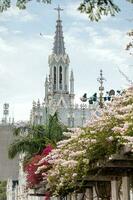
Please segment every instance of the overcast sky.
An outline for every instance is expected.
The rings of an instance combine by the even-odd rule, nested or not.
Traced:
[[[31,1],[28,5],[27,10],[21,11],[14,7],[0,15],[0,117],[2,117],[3,111],[3,104],[7,101],[10,105],[10,117],[14,116],[16,121],[19,120],[28,120],[33,100],[38,100],[38,97],[42,102],[44,98],[44,83],[46,74],[48,74],[48,57],[51,53],[53,45],[53,40],[55,29],[57,14],[54,9],[59,3],[64,10],[61,14],[63,22],[63,27],[66,50],[70,58],[70,69],[73,69],[75,81],[75,92],[77,101],[79,101],[79,97],[85,92],[91,95],[98,90],[98,85],[97,78],[99,75],[99,70],[102,69],[106,79],[105,86],[105,90],[116,89],[120,89],[126,87],[127,83],[118,70],[118,66],[131,79],[133,79],[133,58],[124,50],[125,46],[129,39],[126,34],[131,29],[133,24],[130,20],[133,16],[133,5],[125,1],[127,0],[117,1],[122,11],[115,17],[104,17],[100,23],[93,23],[88,20],[87,16],[81,14],[76,10],[80,1],[78,0],[54,0],[51,5],[45,5],[37,3]],[[44,36],[39,36],[41,32]]]

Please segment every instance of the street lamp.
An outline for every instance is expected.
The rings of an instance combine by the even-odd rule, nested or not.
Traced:
[[[104,92],[103,81],[105,81],[105,77],[104,79],[102,70],[100,70],[100,78],[99,76],[97,80],[100,84],[99,91],[99,98],[97,94],[98,93],[95,93],[90,97],[88,99],[87,95],[87,93],[83,93],[85,94],[79,99],[83,102],[87,102],[87,99],[89,104],[91,105],[95,103],[96,101],[99,104],[100,108],[104,108],[103,107],[105,100],[106,102],[108,101],[112,101],[113,97],[113,96],[118,95],[116,96],[122,95],[122,91],[118,90],[116,91],[112,89],[111,90],[106,92],[105,96],[104,97]]]
[[[105,80],[105,78],[103,76],[103,72],[104,71],[100,70],[100,77],[97,78],[97,80],[100,84],[99,91],[99,102],[100,108],[103,108],[103,92],[104,90],[103,83]]]
[[[103,73],[101,69],[100,71],[100,77],[97,78],[97,80],[100,84],[99,91],[99,98],[97,97],[97,93],[94,93],[92,97],[87,98],[87,93],[84,94],[80,99],[81,101],[86,102],[88,99],[89,104],[93,104],[95,102],[99,102],[100,108],[103,108],[103,92],[104,90],[103,83],[105,80],[104,76],[103,78]]]

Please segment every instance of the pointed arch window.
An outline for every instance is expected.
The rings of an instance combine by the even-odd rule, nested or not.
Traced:
[[[61,107],[63,107],[63,103],[62,99],[60,103]]]
[[[56,66],[54,66],[54,89],[56,89]]]
[[[60,66],[59,69],[59,81],[60,89],[62,89],[62,66]]]

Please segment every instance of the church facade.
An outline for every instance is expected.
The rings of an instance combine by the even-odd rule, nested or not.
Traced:
[[[33,106],[31,111],[30,120],[32,124],[46,124],[48,120],[48,115],[53,115],[56,111],[58,114],[59,118],[63,124],[67,125],[69,127],[79,127],[83,126],[83,125],[89,117],[90,115],[90,107],[84,104],[79,105],[74,103],[75,98],[74,85],[74,75],[73,71],[69,72],[69,67],[70,61],[69,56],[66,52],[64,41],[62,26],[62,21],[60,17],[60,11],[62,10],[59,6],[56,10],[58,11],[58,18],[56,22],[56,29],[55,33],[53,49],[52,53],[49,57],[48,61],[49,67],[49,75],[50,76],[46,77],[45,84],[45,94],[44,103],[43,101],[42,105],[38,99],[38,102],[33,102]]]

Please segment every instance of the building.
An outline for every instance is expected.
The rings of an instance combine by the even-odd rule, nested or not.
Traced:
[[[60,121],[69,127],[73,127],[82,126],[89,117],[90,115],[90,107],[84,104],[79,105],[75,104],[74,79],[74,75],[73,71],[69,72],[69,67],[70,61],[69,56],[66,52],[62,27],[62,21],[60,17],[60,11],[62,11],[62,9],[58,6],[59,7],[55,9],[58,11],[58,18],[56,22],[56,28],[53,47],[52,53],[49,57],[48,61],[49,67],[49,75],[50,76],[46,77],[45,84],[45,96],[44,101],[41,105],[39,99],[38,102],[33,102],[33,107],[32,107],[30,119],[32,124],[46,124],[48,120],[48,116],[51,114],[52,116],[56,111],[58,114]]]
[[[14,179],[12,180],[17,180],[18,178],[18,157],[17,157],[13,160],[9,159],[8,156],[8,151],[9,145],[13,142],[14,138],[13,133],[13,126],[14,125],[6,123],[8,124],[0,124],[0,181],[5,181],[9,178]]]

